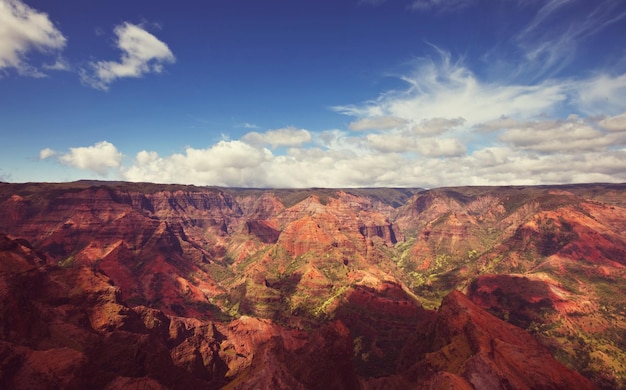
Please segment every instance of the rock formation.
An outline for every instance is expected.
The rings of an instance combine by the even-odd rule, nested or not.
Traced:
[[[616,388],[625,385],[626,343],[626,185],[586,185],[551,187],[478,187],[435,189],[273,190],[232,189],[138,183],[79,182],[52,184],[0,184],[0,388],[233,388],[412,388]]]

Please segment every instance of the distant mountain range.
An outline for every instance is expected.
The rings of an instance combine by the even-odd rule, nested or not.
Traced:
[[[82,181],[71,183],[0,183],[0,388],[82,388],[373,389],[561,389],[626,388],[626,184],[586,184],[557,186],[331,189],[238,189],[140,183]]]

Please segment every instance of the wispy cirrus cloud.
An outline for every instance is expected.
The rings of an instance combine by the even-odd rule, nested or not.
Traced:
[[[577,81],[574,85],[574,89],[572,99],[578,109],[583,113],[589,115],[613,115],[622,111],[626,106],[626,73],[613,75],[605,72],[599,72],[591,77]]]
[[[28,52],[37,51],[46,54],[58,53],[65,47],[67,40],[60,31],[56,28],[47,15],[30,7],[19,0],[0,0],[0,72],[4,69],[14,69],[21,75],[40,77],[45,76],[38,67],[27,61],[26,57]]]
[[[125,22],[114,29],[117,39],[117,47],[123,52],[120,61],[99,61],[90,63],[90,68],[81,70],[80,74],[82,83],[97,89],[108,90],[111,83],[118,79],[131,77],[137,78],[150,73],[161,73],[165,64],[174,63],[175,58],[168,45],[163,42],[140,26]]]
[[[568,65],[576,56],[580,44],[596,34],[617,22],[626,18],[626,8],[622,0],[606,0],[588,1],[566,0],[555,0],[544,3],[538,10],[532,19],[513,39],[523,51],[527,62],[522,64],[523,70],[526,74],[533,74],[537,78],[545,74],[555,74]],[[567,13],[566,19],[562,16]]]
[[[423,58],[417,61],[413,73],[400,76],[407,86],[406,90],[393,90],[383,93],[378,99],[358,104],[339,106],[332,108],[337,112],[357,118],[356,124],[382,117],[388,117],[417,126],[425,121],[440,118],[446,119],[461,118],[467,125],[472,126],[504,116],[519,117],[530,117],[552,111],[560,104],[567,101],[572,87],[569,81],[546,80],[537,84],[512,84],[488,82],[481,81],[475,74],[460,61],[454,62],[450,53],[439,50],[439,59]]]
[[[437,12],[442,12],[442,13],[458,11],[472,5],[479,0],[409,0],[407,8],[416,11],[426,11],[433,10]],[[373,6],[377,6],[389,0],[360,0],[360,3],[364,4],[368,4]]]
[[[414,10],[420,11],[424,11],[434,9],[441,12],[452,12],[461,10],[477,2],[474,0],[413,0],[409,7]]]

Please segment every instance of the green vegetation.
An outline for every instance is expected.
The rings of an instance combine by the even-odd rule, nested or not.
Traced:
[[[215,281],[219,283],[234,277],[236,275],[230,266],[226,266],[219,264],[215,263],[211,263],[202,267],[211,277]]]
[[[73,254],[60,261],[59,260],[58,265],[63,268],[67,268],[71,267],[74,263],[75,259],[75,254]]]
[[[327,313],[326,311],[329,306],[337,299],[341,297],[351,286],[344,285],[333,289],[331,296],[321,303],[318,307],[313,310],[313,315],[318,318],[322,317],[327,318],[331,318],[333,317],[332,313]]]

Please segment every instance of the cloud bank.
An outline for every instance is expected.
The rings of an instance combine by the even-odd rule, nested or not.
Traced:
[[[465,127],[460,119],[432,120],[439,125],[440,135],[421,134],[410,129],[373,132],[368,134],[334,130],[313,134],[295,129],[282,129],[250,133],[237,140],[223,140],[205,148],[186,147],[185,152],[162,157],[155,151],[140,150],[130,163],[123,165],[121,154],[114,145],[104,141],[89,147],[71,148],[68,153],[60,154],[47,149],[41,151],[42,158],[58,156],[59,162],[103,175],[115,168],[116,177],[123,180],[245,187],[279,187],[283,188],[388,186],[435,187],[450,185],[521,185],[584,182],[626,182],[624,166],[626,159],[626,113],[609,117],[583,118],[573,115],[563,120],[543,119],[521,121],[505,118],[497,118],[481,127]],[[292,145],[282,155],[267,148],[272,142],[276,145]],[[477,145],[470,148],[463,138],[474,138]],[[455,136],[458,125],[464,130]]]
[[[50,54],[58,52],[64,48],[67,40],[59,30],[51,22],[47,14],[38,11],[30,7],[19,0],[0,0],[0,72],[4,69],[14,69],[21,75],[40,77],[44,76],[40,69],[26,61],[26,55],[33,50],[46,54]]]
[[[161,73],[165,64],[174,63],[176,58],[166,44],[139,26],[126,22],[114,28],[117,39],[117,47],[123,52],[120,61],[104,61],[90,62],[90,69],[82,69],[80,74],[81,80],[84,84],[100,90],[108,90],[111,83],[120,78],[137,78],[150,73]]]

